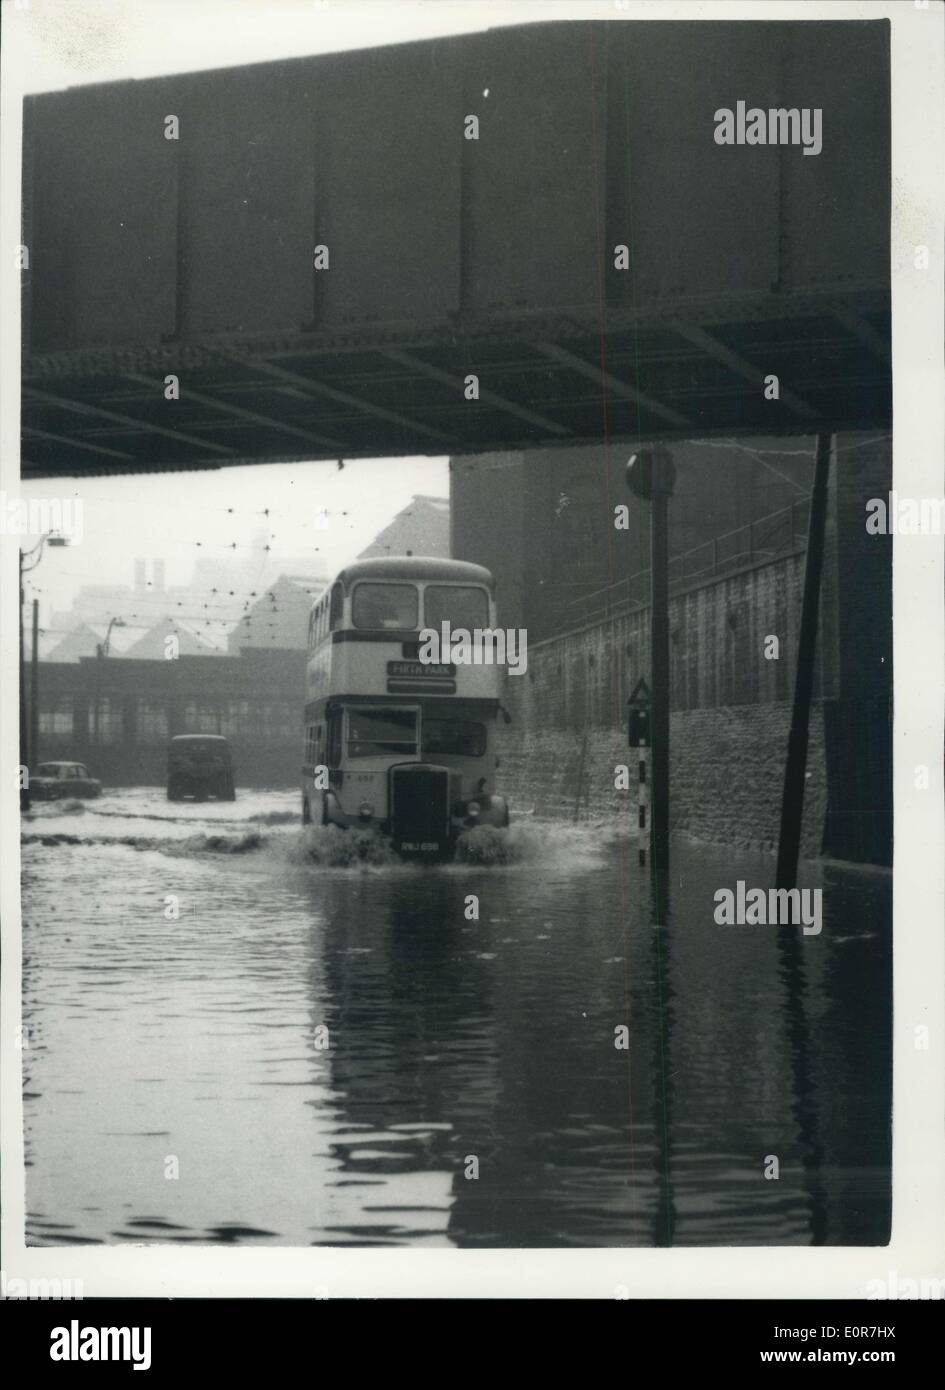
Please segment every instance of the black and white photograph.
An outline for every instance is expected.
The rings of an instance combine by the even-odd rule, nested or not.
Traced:
[[[5,1296],[32,1297],[29,1273],[120,1296],[125,1257],[142,1259],[139,1294],[209,1250],[253,1292],[252,1262],[308,1253],[305,1297],[333,1298],[332,1260],[425,1250],[466,1253],[612,1252],[589,1297],[639,1298],[652,1286],[635,1252],[756,1252],[732,1279],[751,1298],[752,1263],[823,1247],[858,1261],[830,1290],[862,1299],[945,1298],[945,1260],[893,1258],[895,1184],[915,1175],[941,1194],[941,1137],[894,1162],[894,1124],[941,1114],[943,545],[940,357],[923,365],[898,315],[910,292],[941,304],[941,188],[920,202],[893,157],[896,33],[907,50],[942,47],[942,5],[350,4],[242,0],[5,0],[2,25],[20,60],[14,88],[4,68],[5,187],[18,202],[4,224],[5,343],[2,506],[4,967],[5,1182],[18,1175],[22,1217],[5,1201]],[[929,1204],[909,1218],[941,1237],[942,1213]],[[710,1297],[712,1262],[680,1288]],[[779,1290],[816,1296],[793,1271]]]

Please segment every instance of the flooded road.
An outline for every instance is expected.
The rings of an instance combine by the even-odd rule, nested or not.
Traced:
[[[620,830],[527,821],[512,825],[509,862],[422,867],[389,862],[383,848],[353,863],[355,838],[299,826],[297,792],[240,792],[236,804],[168,804],[158,788],[117,790],[92,803],[40,804],[23,821],[24,1061],[28,1243],[234,1242],[279,1245],[579,1246],[757,1244],[881,1244],[888,1238],[891,1065],[891,877],[829,865],[806,867],[802,882],[823,887],[823,930],[715,924],[715,889],[772,883],[773,862],[677,842],[668,922],[654,928],[634,838]]]

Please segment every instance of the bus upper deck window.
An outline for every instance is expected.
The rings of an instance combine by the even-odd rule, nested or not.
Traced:
[[[352,616],[354,627],[362,629],[415,630],[418,625],[418,591],[413,585],[372,582],[360,582],[354,589]]]
[[[341,625],[343,613],[343,586],[339,583],[335,583],[332,587],[330,597],[329,630],[333,631]]]
[[[488,594],[485,590],[477,587],[454,585],[427,585],[424,596],[424,618],[426,627],[439,630],[442,622],[448,622],[453,630],[462,628],[470,631],[477,628],[483,629],[489,626]]]

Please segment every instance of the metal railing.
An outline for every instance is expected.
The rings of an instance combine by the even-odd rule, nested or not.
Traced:
[[[701,587],[734,572],[768,563],[779,556],[803,549],[806,545],[810,498],[806,495],[787,506],[672,557],[669,562],[669,587],[671,596],[691,588]],[[622,614],[649,604],[650,572],[649,566],[609,585],[562,601],[558,611],[567,628],[574,628]]]

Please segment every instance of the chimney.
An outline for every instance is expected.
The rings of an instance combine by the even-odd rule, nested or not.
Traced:
[[[163,558],[153,560],[153,590],[159,593],[163,593],[165,589],[165,562]]]
[[[145,580],[146,568],[144,559],[135,559],[134,564],[134,588],[135,592],[143,592],[145,588]]]

